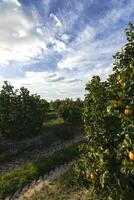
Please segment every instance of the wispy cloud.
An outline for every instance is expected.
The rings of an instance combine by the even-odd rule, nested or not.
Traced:
[[[0,64],[7,64],[11,61],[21,62],[23,63],[28,62],[37,57],[43,57],[45,53],[46,54],[50,54],[50,50],[47,44],[51,44],[53,48],[51,51],[55,51],[59,52],[64,51],[66,47],[65,46],[64,42],[57,39],[55,35],[57,32],[56,28],[62,27],[61,23],[56,16],[52,13],[50,15],[50,19],[55,21],[54,22],[50,21],[51,31],[49,26],[41,26],[38,17],[37,13],[33,12],[32,12],[28,16],[23,10],[20,3],[16,0],[5,0],[0,3]]]
[[[57,13],[57,15],[61,22],[63,26],[65,32],[69,31],[73,26],[76,21],[77,21],[81,14],[84,8],[84,4],[80,1],[74,1],[74,0],[72,1],[68,0],[64,8],[60,9],[59,10]]]
[[[57,27],[62,27],[62,23],[60,21],[57,17],[57,16],[52,13],[50,13],[50,18],[53,19],[56,24]]]
[[[111,62],[112,56],[117,50],[120,50],[121,43],[123,43],[124,39],[121,35],[120,31],[116,31],[115,30],[114,35],[110,35],[105,38],[101,39],[97,39],[95,38],[96,34],[96,30],[94,28],[87,26],[89,27],[86,26],[82,33],[80,31],[78,34],[76,38],[70,46],[70,49],[66,52],[64,53],[62,58],[58,63],[58,65],[57,65],[59,69],[67,69],[72,70],[76,69],[79,71],[83,71],[83,76],[88,71],[90,71],[95,68],[98,64],[99,63],[101,63],[100,67],[102,71],[103,71],[105,67],[109,66]],[[105,78],[107,75],[106,73]]]
[[[59,73],[51,72],[37,72],[28,71],[24,73],[26,74],[25,75],[24,79],[29,82],[30,79],[31,84],[38,82],[44,83],[45,82],[57,82],[61,81],[65,79],[65,77],[60,75]]]
[[[74,98],[79,97],[83,97],[85,84],[95,74],[100,75],[102,79],[106,79],[109,73],[112,73],[112,56],[116,51],[120,50],[121,46],[125,43],[125,39],[123,31],[129,21],[134,20],[134,1],[132,0],[119,1],[113,0],[108,1],[104,0],[102,8],[102,2],[94,0],[66,0],[62,1],[56,0],[41,0],[40,2],[34,1],[3,0],[1,0],[0,5],[0,84],[5,79],[4,75],[9,73],[8,80],[17,88],[24,85],[33,93],[38,93],[45,98],[50,99],[70,97]],[[11,70],[14,70],[14,76],[10,76]]]
[[[36,57],[38,55],[42,52],[42,49],[46,51],[46,45],[43,39],[39,33],[35,30],[36,25],[34,19],[27,16],[22,10],[20,4],[17,0],[11,1],[7,0],[0,3],[0,63],[5,64],[3,63],[8,64],[8,62],[13,61],[25,62],[32,58]]]
[[[20,7],[21,5],[18,0],[1,0],[6,3],[11,3],[15,5]]]
[[[66,82],[68,83],[72,83],[81,82],[82,80],[77,78],[73,78],[71,79],[67,79]]]
[[[103,29],[111,25],[112,27],[115,23],[116,25],[120,20],[125,21],[128,23],[128,19],[130,15],[131,17],[131,14],[134,14],[134,1],[132,0],[128,0],[129,4],[123,4],[123,0],[122,3],[120,0],[118,3],[114,1],[113,2],[116,6],[102,18],[99,21],[99,22]],[[119,6],[120,4],[120,8]]]

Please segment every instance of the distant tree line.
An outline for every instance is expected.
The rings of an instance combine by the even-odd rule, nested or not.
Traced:
[[[38,134],[42,133],[43,129],[43,123],[45,123],[45,120],[50,120],[48,119],[47,118],[47,113],[56,113],[57,118],[63,118],[64,122],[69,125],[74,125],[82,123],[83,102],[79,99],[73,100],[68,98],[64,100],[60,100],[58,99],[54,101],[48,102],[44,99],[41,99],[39,95],[35,94],[30,94],[29,90],[23,87],[19,88],[21,89],[16,89],[6,81],[5,81],[0,92],[0,134],[4,136],[5,137],[13,139],[19,139],[23,138],[36,136]]]
[[[50,105],[51,109],[57,112],[58,117],[60,117],[64,119],[64,121],[71,125],[71,124],[74,125],[78,123],[82,123],[83,104],[83,101],[78,98],[75,100],[67,98],[64,100],[60,100],[58,99],[54,101],[51,101]]]

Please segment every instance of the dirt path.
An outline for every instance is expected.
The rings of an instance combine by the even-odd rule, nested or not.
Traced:
[[[9,163],[1,164],[0,167],[0,175],[1,175],[6,172],[16,168],[24,165],[28,163],[36,160],[42,157],[53,154],[56,151],[64,147],[66,147],[74,143],[76,143],[83,140],[83,136],[77,135],[79,136],[76,136],[72,139],[67,141],[61,142],[63,143],[58,143],[56,142],[51,145],[47,148],[45,148],[45,147],[41,150],[36,149],[32,151],[26,153],[22,156],[18,157],[14,159]]]
[[[28,185],[24,187],[21,193],[17,191],[12,197],[8,197],[4,200],[28,200],[28,199],[32,200],[33,195],[37,192],[40,192],[44,187],[47,192],[45,193],[49,193],[50,190],[53,190],[54,187],[52,183],[53,183],[54,179],[55,180],[64,174],[69,169],[73,162],[69,162],[59,166],[53,170],[49,172],[50,173],[44,176],[45,177],[41,177],[36,181],[34,180],[28,187]],[[53,148],[51,147],[48,152],[44,152],[43,156],[52,154],[59,149],[66,147],[74,143],[76,143],[80,141],[84,140],[83,136],[78,136],[73,139],[64,143],[60,144],[59,146],[55,146],[55,148]],[[79,198],[81,196],[80,192],[79,194]],[[72,200],[80,199],[78,198],[74,199]],[[83,200],[82,197],[81,200]],[[26,164],[25,162],[24,164]]]
[[[49,188],[50,190],[51,185],[50,187],[51,183],[50,185],[51,182],[59,177],[65,173],[69,168],[72,164],[72,162],[70,162],[70,163],[62,165],[49,173],[49,175],[44,177],[43,180],[41,179],[38,180],[37,183],[31,184],[31,185],[28,190],[27,190],[21,194],[20,195],[19,197],[15,197],[15,196],[11,199],[13,200],[22,200],[32,198],[32,197],[35,193],[40,191],[44,188],[48,189]]]

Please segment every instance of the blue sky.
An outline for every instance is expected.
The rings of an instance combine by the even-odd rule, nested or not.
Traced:
[[[124,31],[129,21],[133,22],[134,16],[134,0],[49,0],[0,0],[0,85],[2,85],[3,80],[7,80],[17,88],[24,86],[28,88],[31,92],[40,94],[42,98],[46,98],[47,100],[60,98],[61,99],[68,97],[73,98],[84,98],[85,83],[94,75],[99,75],[103,80],[107,78],[108,74],[112,73],[112,65],[113,61],[112,56],[116,51],[120,50],[122,46],[126,43]]]

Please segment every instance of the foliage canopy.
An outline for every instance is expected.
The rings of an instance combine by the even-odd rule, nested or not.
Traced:
[[[81,159],[74,165],[75,173],[74,179],[76,179],[78,183],[83,185],[92,191],[93,199],[113,200],[118,199],[123,200],[130,199],[134,199],[134,150],[134,25],[130,23],[128,27],[125,31],[128,42],[123,48],[121,52],[117,52],[114,58],[114,63],[113,72],[106,81],[102,82],[98,76],[94,76],[91,81],[87,82],[86,88],[87,92],[85,97],[84,108],[84,118],[85,134],[88,140],[86,145],[80,145]],[[93,174],[96,179],[92,180]]]

